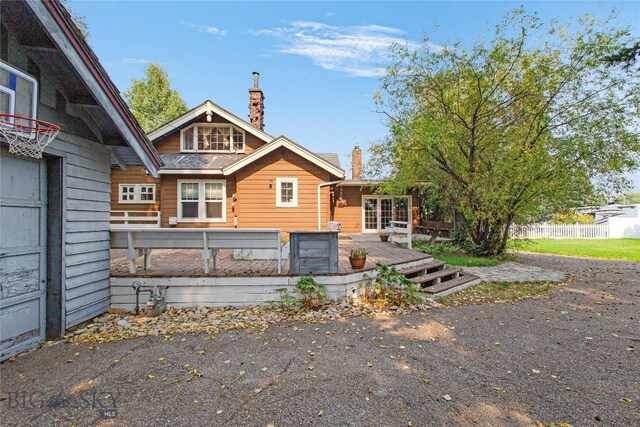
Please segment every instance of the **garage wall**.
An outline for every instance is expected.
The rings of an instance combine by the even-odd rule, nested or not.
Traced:
[[[110,166],[108,149],[100,144],[65,133],[61,132],[58,136],[44,152],[63,157],[63,216],[66,220],[63,232],[64,249],[63,254],[63,280],[65,316],[65,327],[68,328],[102,313],[109,308],[109,286],[110,244],[109,223],[110,201]]]

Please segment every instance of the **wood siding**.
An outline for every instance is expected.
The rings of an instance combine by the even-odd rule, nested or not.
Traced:
[[[154,145],[159,154],[169,154],[180,153],[180,142],[181,134],[180,129],[178,129],[168,134],[156,142]],[[246,154],[250,153],[264,145],[264,141],[246,131],[245,132],[245,150]],[[213,114],[212,118],[212,122],[207,122],[205,115],[198,120],[192,123],[221,123],[228,124],[229,122],[216,114]]]
[[[159,211],[161,202],[160,183],[160,179],[156,179],[146,174],[144,166],[128,166],[126,170],[115,168],[111,168],[111,210],[140,211]],[[156,184],[156,199],[155,203],[120,203],[119,196],[119,184]]]
[[[64,230],[63,283],[65,306],[65,328],[69,328],[104,312],[109,308],[109,283],[110,253],[109,216],[111,197],[110,168],[109,153],[106,147],[79,137],[61,132],[44,152],[63,157],[63,181]]]
[[[250,228],[275,227],[280,228],[284,231],[297,230],[316,230],[318,218],[317,211],[317,198],[318,184],[330,181],[330,174],[318,166],[286,149],[279,149],[259,159],[237,172],[237,184],[238,198],[237,203],[238,227],[243,228]],[[297,178],[298,194],[298,202],[297,207],[276,207],[276,178]],[[329,187],[323,187],[321,196],[322,204],[322,218],[321,223],[325,229],[329,216]],[[269,180],[273,181],[270,188]]]
[[[334,206],[334,220],[340,222],[342,231],[348,233],[362,233],[362,195],[373,195],[374,193],[371,188],[350,186],[336,188],[336,199],[341,195],[347,201],[347,206],[343,207]],[[419,211],[418,198],[413,194],[412,201],[412,218],[415,227],[419,218]],[[406,194],[411,196],[411,193]]]

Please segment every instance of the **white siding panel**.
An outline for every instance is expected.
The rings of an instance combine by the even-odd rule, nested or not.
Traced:
[[[110,182],[110,161],[108,149],[99,144],[61,132],[46,151],[64,156],[65,214],[65,328],[71,327],[105,311],[109,305],[109,242]]]

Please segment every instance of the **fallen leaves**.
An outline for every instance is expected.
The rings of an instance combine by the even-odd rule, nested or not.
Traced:
[[[205,339],[215,339],[214,334],[223,331],[252,328],[263,331],[271,325],[287,321],[301,321],[309,323],[324,323],[335,318],[370,316],[377,313],[384,314],[404,314],[442,306],[434,301],[427,301],[422,305],[405,308],[400,307],[394,312],[360,303],[352,303],[344,302],[331,304],[318,311],[287,311],[275,306],[263,305],[259,306],[212,308],[201,307],[184,309],[170,309],[156,317],[136,316],[132,314],[118,313],[105,314],[91,320],[91,327],[79,328],[65,335],[66,340],[73,343],[96,342],[100,343],[147,336],[163,336],[165,340],[174,341],[174,334],[201,333],[210,334]],[[294,332],[303,332],[304,328],[293,326]],[[337,330],[328,330],[323,333],[329,335],[335,334]],[[182,337],[178,341],[186,342],[187,338]],[[204,356],[204,351],[198,353]]]

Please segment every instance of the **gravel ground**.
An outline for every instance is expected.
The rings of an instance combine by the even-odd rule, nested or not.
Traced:
[[[518,426],[566,422],[574,426],[640,426],[640,312],[640,264],[524,254],[519,261],[572,274],[576,277],[552,292],[549,297],[505,304],[433,309],[408,315],[361,317],[334,320],[323,323],[285,322],[261,331],[250,329],[208,334],[175,335],[171,341],[159,335],[101,344],[57,344],[37,350],[1,365],[0,424],[5,425],[123,425],[130,426],[163,425],[256,425],[396,426],[445,425]],[[117,419],[105,420],[98,408],[117,408]],[[57,398],[58,407],[45,407]]]

